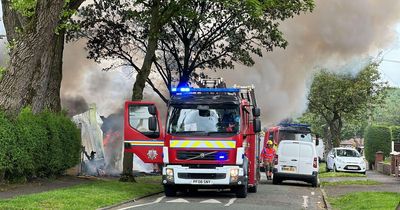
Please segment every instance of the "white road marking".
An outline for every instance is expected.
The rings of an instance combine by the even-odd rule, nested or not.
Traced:
[[[220,201],[213,199],[210,199],[202,201],[199,203],[222,203]]]
[[[232,205],[237,198],[231,198],[228,203],[223,206],[228,206]]]
[[[302,207],[307,208],[308,208],[308,196],[303,196],[303,200],[304,198],[303,203]]]
[[[155,201],[148,203],[141,204],[127,207],[118,209],[119,210],[124,210],[128,209],[133,208],[144,206],[158,203],[163,199],[166,197],[164,196],[157,198]]]
[[[311,192],[311,195],[315,195],[315,192]]]
[[[186,200],[181,198],[177,198],[179,199],[176,199],[172,200],[166,202],[168,203],[188,203],[190,202]]]

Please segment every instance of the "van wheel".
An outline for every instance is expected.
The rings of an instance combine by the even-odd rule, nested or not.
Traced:
[[[257,191],[257,185],[252,186],[254,187],[249,187],[248,190],[248,192],[252,193],[256,193]]]
[[[282,183],[282,179],[279,178],[274,176],[272,181],[274,185],[281,184]]]
[[[173,186],[168,185],[164,185],[164,192],[166,197],[172,197],[176,196],[177,192],[176,188]]]
[[[318,178],[319,177],[315,176],[312,181],[312,183],[311,181],[312,187],[316,188],[314,187],[318,187]]]
[[[248,187],[247,183],[243,183],[245,184],[237,187],[239,188],[236,189],[236,197],[239,198],[246,198],[247,196],[248,191]]]

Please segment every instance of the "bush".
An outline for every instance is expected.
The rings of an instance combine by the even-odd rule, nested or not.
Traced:
[[[73,122],[64,115],[60,114],[56,114],[49,112],[44,112],[42,115],[45,122],[45,126],[48,133],[47,154],[48,169],[47,172],[48,175],[56,175],[60,174],[65,170],[69,168],[74,166],[79,163],[81,143],[80,132],[77,128]]]
[[[0,112],[0,182],[3,181],[6,171],[8,171],[12,169],[12,161],[10,157],[11,154],[10,154],[15,144],[15,139],[16,139],[14,126],[5,116],[3,112]]]
[[[13,167],[10,172],[13,177],[20,177],[29,178],[33,176],[45,176],[42,172],[47,166],[45,162],[45,157],[46,145],[48,140],[47,135],[47,131],[44,126],[43,120],[38,116],[34,115],[29,108],[24,108],[16,119],[16,137],[17,135],[16,143],[12,150]]]
[[[375,153],[378,151],[382,151],[384,154],[384,156],[388,156],[390,152],[391,148],[391,130],[389,127],[381,125],[371,125],[366,128],[364,136],[365,140],[365,155],[368,162],[372,164],[375,163]]]
[[[79,163],[81,142],[80,137],[80,132],[72,121],[63,114],[49,112],[45,112],[39,115],[34,115],[29,108],[25,108],[12,123],[0,112],[0,181],[4,177],[8,180],[14,181],[19,180],[25,180],[34,177],[49,177],[62,174],[67,169],[74,166]]]
[[[400,141],[400,126],[392,126],[391,129],[391,133],[392,141]]]

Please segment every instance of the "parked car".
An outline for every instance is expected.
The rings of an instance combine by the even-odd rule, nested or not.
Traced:
[[[326,167],[327,171],[333,171],[352,172],[356,172],[365,174],[366,172],[366,163],[364,159],[357,150],[356,150],[352,148],[348,148],[338,147],[340,148],[335,148],[330,151],[327,156],[327,162]]]
[[[285,180],[294,180],[303,181],[311,183],[313,187],[317,187],[318,183],[318,176],[319,166],[318,155],[314,143],[310,142],[300,141],[286,140],[282,140],[278,146],[277,153],[275,159],[275,163],[273,177],[273,184],[279,184]]]

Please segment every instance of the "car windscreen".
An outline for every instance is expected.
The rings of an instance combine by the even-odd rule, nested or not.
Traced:
[[[228,106],[214,105],[187,105],[183,106],[170,106],[169,113],[167,123],[168,127],[167,129],[168,133],[176,135],[191,135],[196,136],[201,135],[216,136],[220,135],[227,136],[237,134],[239,130],[240,122],[240,117],[239,106],[233,105]]]
[[[344,149],[337,149],[336,151],[336,155],[340,157],[360,157],[360,155],[356,150]]]

